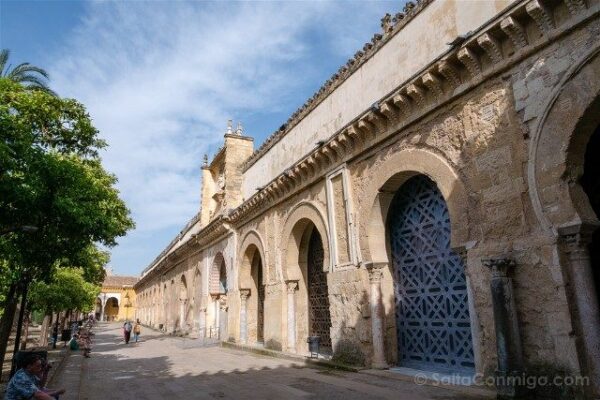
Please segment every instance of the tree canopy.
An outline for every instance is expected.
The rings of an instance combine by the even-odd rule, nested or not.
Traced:
[[[106,257],[94,247],[95,243],[113,247],[118,237],[123,235],[134,226],[126,206],[115,187],[117,178],[102,168],[99,152],[106,144],[100,139],[83,105],[72,99],[61,99],[39,91],[31,91],[7,79],[0,79],[0,186],[0,231],[10,232],[0,236],[0,258],[8,262],[13,281],[24,275],[48,280],[54,263],[60,261],[87,268],[96,265],[87,277],[98,279],[98,263],[91,263]],[[26,232],[16,228],[30,225],[38,229],[33,232]]]
[[[92,310],[95,304],[95,299],[100,291],[100,287],[85,281],[83,270],[80,268],[58,267],[49,283],[41,282],[35,282],[32,286],[30,293],[31,308],[48,314],[52,312],[58,312],[72,309],[84,312],[88,312]]]

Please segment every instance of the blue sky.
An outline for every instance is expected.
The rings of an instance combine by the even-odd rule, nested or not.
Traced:
[[[255,138],[255,149],[275,130],[375,33],[380,31],[380,18],[387,12],[393,14],[401,10],[404,1],[235,2],[133,1],[120,2],[44,1],[0,1],[0,46],[11,49],[12,64],[28,61],[49,70],[52,88],[62,96],[76,98],[85,104],[102,136],[110,146],[102,155],[106,168],[119,178],[118,188],[132,212],[137,228],[119,241],[119,246],[112,249],[111,266],[116,273],[138,275],[170,241],[199,209],[200,169],[203,153],[214,154],[221,144],[227,120],[241,121],[247,134]]]

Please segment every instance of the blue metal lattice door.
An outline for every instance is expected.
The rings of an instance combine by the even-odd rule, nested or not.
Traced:
[[[259,257],[257,264],[257,277],[256,282],[258,290],[257,309],[257,342],[264,342],[264,311],[265,291],[265,287],[263,284],[263,279],[262,262]]]
[[[326,273],[323,271],[324,257],[324,251],[321,237],[318,231],[314,229],[311,235],[308,246],[307,269],[307,285],[309,301],[309,317],[310,325],[309,336],[320,336],[320,347],[321,351],[328,353],[332,351],[332,345],[330,335],[331,321]]]
[[[390,208],[389,224],[394,280],[399,366],[445,372],[473,372],[474,362],[466,282],[462,260],[450,249],[450,220],[446,203],[435,183],[425,176],[419,175],[408,180],[395,195]]]

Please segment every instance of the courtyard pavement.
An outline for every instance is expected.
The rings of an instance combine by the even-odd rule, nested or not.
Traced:
[[[482,390],[472,390],[461,387],[446,387],[420,386],[391,372],[344,372],[305,366],[302,362],[262,356],[243,351],[218,347],[190,347],[190,339],[167,336],[155,331],[143,329],[140,342],[124,344],[120,324],[104,324],[96,326],[92,357],[85,360],[78,351],[71,353],[52,383],[52,387],[67,387],[67,393],[60,398],[65,400],[146,399],[315,399],[342,400],[359,399],[460,399],[469,400],[494,398],[493,393]]]

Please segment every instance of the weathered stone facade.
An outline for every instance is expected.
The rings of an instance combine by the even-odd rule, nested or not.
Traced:
[[[234,341],[302,354],[308,353],[307,336],[329,329],[333,358],[379,368],[404,364],[400,343],[398,277],[390,236],[390,209],[406,181],[419,174],[435,182],[449,213],[451,255],[460,261],[466,287],[463,303],[469,320],[473,371],[488,375],[540,369],[587,375],[592,383],[583,389],[589,398],[600,396],[600,315],[596,289],[599,264],[588,252],[598,220],[597,194],[584,190],[579,181],[588,163],[600,156],[588,143],[600,124],[600,0],[462,2],[451,0],[424,0],[382,20],[383,30],[253,154],[252,139],[229,127],[223,148],[203,168],[202,209],[163,253],[144,271],[136,287],[140,320],[164,330]],[[504,354],[506,336],[518,342],[519,363]],[[495,281],[488,266],[497,264],[503,260],[514,266]],[[326,286],[313,281],[314,252],[325,275]],[[501,296],[510,295],[512,305],[503,310],[492,295],[495,282]],[[322,247],[314,251],[317,232]],[[313,303],[317,297],[328,311]]]

